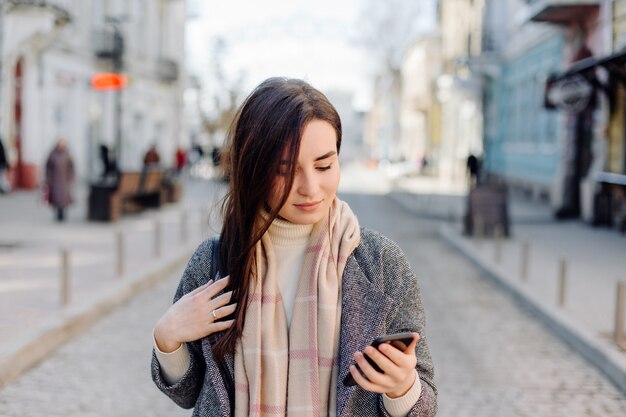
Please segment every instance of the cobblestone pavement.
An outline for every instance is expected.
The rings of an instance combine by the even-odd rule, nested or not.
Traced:
[[[420,220],[407,214],[394,203],[384,197],[350,194],[343,196],[352,206],[363,225],[381,231],[399,243],[404,249],[421,282],[428,323],[427,335],[435,363],[439,391],[440,417],[560,417],[623,417],[626,413],[626,396],[616,390],[603,376],[549,333],[528,313],[522,310],[480,275],[469,263],[439,240],[436,222]],[[77,416],[189,416],[189,411],[179,409],[155,388],[150,379],[149,368],[152,325],[169,304],[178,279],[177,275],[139,296],[60,349],[41,365],[0,391],[0,417]]]

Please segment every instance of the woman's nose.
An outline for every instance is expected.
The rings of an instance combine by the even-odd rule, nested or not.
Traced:
[[[299,194],[307,196],[315,195],[318,187],[318,183],[314,175],[311,173],[302,172],[298,179],[297,190]]]

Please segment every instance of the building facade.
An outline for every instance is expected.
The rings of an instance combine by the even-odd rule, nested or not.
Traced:
[[[472,61],[482,53],[483,21],[485,0],[439,0],[439,19],[441,46],[441,74],[435,82],[436,111],[440,119],[438,135],[434,140],[437,144],[431,157],[438,176],[446,180],[459,181],[465,177],[467,157],[471,154],[478,156],[483,155],[482,84],[482,77],[470,69]]]
[[[150,144],[156,144],[165,164],[171,164],[176,146],[186,144],[183,116],[182,95],[184,83],[184,25],[186,16],[184,0],[8,0],[3,3],[2,76],[0,132],[11,159],[10,179],[16,188],[36,188],[42,178],[46,156],[59,138],[65,138],[76,165],[79,180],[88,181],[97,178],[99,171],[98,146],[104,144],[115,150],[120,170],[139,170],[143,156]],[[96,90],[91,83],[95,73],[124,73],[128,82],[122,90]]]

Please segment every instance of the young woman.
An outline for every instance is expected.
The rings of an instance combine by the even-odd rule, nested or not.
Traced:
[[[434,416],[437,408],[432,363],[424,335],[424,317],[417,280],[398,245],[379,234],[361,227],[349,207],[336,196],[340,175],[338,156],[342,137],[340,117],[324,95],[302,80],[271,78],[260,84],[242,104],[228,134],[230,186],[223,207],[223,226],[221,235],[200,245],[188,264],[172,304],[155,326],[152,375],[157,387],[183,408],[195,407],[193,416]],[[413,332],[410,345],[382,344],[378,349],[369,346],[376,337],[399,332]],[[350,373],[357,385],[349,386],[342,382]],[[369,363],[368,358],[379,367],[378,371]]]

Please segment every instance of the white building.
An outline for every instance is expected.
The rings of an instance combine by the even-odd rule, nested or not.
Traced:
[[[41,179],[46,156],[59,138],[65,138],[75,161],[79,180],[95,179],[100,171],[97,146],[102,142],[112,148],[120,141],[120,166],[121,170],[140,170],[144,152],[155,142],[164,164],[172,165],[176,146],[188,143],[183,124],[182,105],[184,49],[185,0],[2,0],[3,34],[1,38],[2,75],[0,132],[10,157],[12,182],[24,188],[35,188]],[[93,74],[116,71],[116,58],[122,50],[121,70],[128,80],[126,88],[122,90],[118,100],[116,91],[97,91],[92,88],[91,82]],[[121,36],[123,43],[116,41],[115,31]]]

